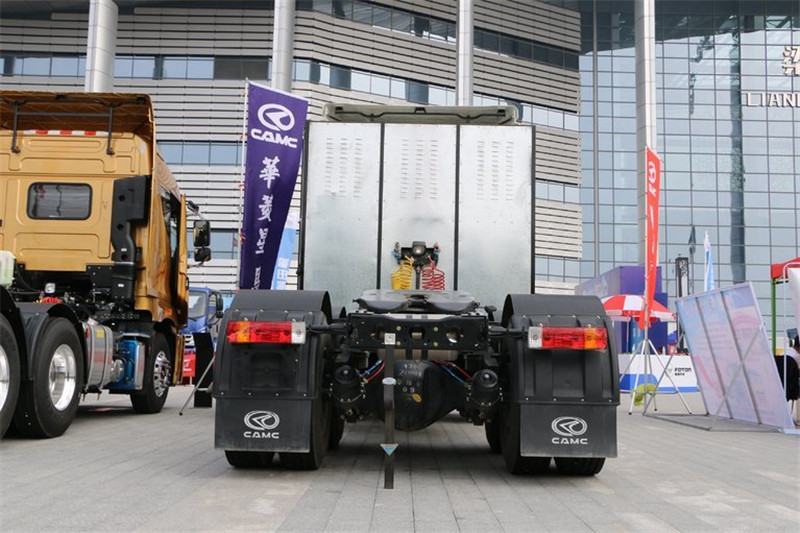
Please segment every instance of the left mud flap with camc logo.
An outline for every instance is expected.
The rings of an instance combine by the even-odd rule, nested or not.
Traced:
[[[522,456],[579,457],[617,457],[617,447],[616,406],[596,406],[561,404],[522,404],[520,411],[520,451]]]
[[[217,399],[215,420],[215,447],[226,450],[277,452],[308,452],[310,448],[310,437],[312,404],[311,400],[233,399]]]

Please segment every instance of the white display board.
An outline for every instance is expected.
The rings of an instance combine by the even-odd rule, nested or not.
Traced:
[[[650,355],[651,373],[645,374],[645,358],[636,354],[622,353],[618,355],[620,371],[627,368],[626,374],[620,376],[620,391],[629,391],[637,381],[638,373],[638,385],[657,383],[665,367],[667,371],[658,388],[658,392],[696,392],[698,389],[694,369],[689,355]]]
[[[748,283],[688,296],[677,300],[677,309],[693,361],[697,381],[708,411],[711,415],[783,429],[795,429],[777,372],[775,363],[752,285]]]
[[[800,266],[788,268],[787,275],[792,308],[794,315],[794,324],[797,331],[800,331]]]

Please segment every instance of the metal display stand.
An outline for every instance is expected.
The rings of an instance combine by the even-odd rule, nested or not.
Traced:
[[[697,372],[697,382],[707,413],[700,418],[711,416],[710,424],[685,424],[711,431],[721,423],[725,428],[715,428],[722,431],[771,430],[791,434],[797,434],[772,358],[767,337],[752,285],[750,282],[683,298],[677,301],[678,310]]]
[[[642,414],[646,414],[651,402],[657,412],[657,404],[655,401],[655,395],[659,393],[658,389],[665,375],[672,385],[675,391],[666,392],[662,390],[661,394],[668,393],[670,394],[677,393],[688,413],[691,414],[691,410],[682,394],[672,378],[667,371],[675,354],[671,354],[666,364],[662,364],[661,361],[656,358],[662,368],[662,372],[655,385],[655,391],[649,391],[647,386],[650,382],[650,376],[653,370],[651,355],[658,355],[657,351],[648,336],[649,327],[645,326],[645,336],[640,351],[633,356],[624,370],[620,375],[624,377],[637,358],[643,358],[644,362],[644,397],[647,398]],[[630,390],[631,398],[628,414],[632,414],[636,394],[636,390],[639,385],[639,373],[637,371],[634,383]],[[649,353],[652,348],[653,354]]]

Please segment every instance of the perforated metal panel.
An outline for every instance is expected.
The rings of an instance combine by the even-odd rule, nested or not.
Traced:
[[[310,123],[309,136],[306,189],[304,289],[329,290],[335,315],[342,306],[351,307],[351,302],[366,289],[375,288],[377,277],[378,208],[380,175],[381,127],[377,124],[318,123]]]
[[[507,293],[529,293],[531,289],[532,209],[532,128],[525,126],[462,126],[460,131],[459,220],[458,247],[458,289],[470,291],[483,305],[490,304],[501,310]]]
[[[446,274],[446,289],[468,290],[483,304],[502,308],[506,293],[530,293],[532,282],[532,200],[533,128],[529,126],[474,126],[347,123],[312,123],[309,135],[306,196],[304,288],[330,291],[334,308],[347,305],[365,289],[391,289],[391,273],[398,268],[392,253],[396,242],[409,247],[413,241],[425,241],[428,246],[438,243],[441,249],[439,266]]]
[[[456,125],[430,125],[386,124],[385,129],[384,174],[381,254],[381,279],[380,288],[391,289],[390,273],[398,267],[391,253],[397,241],[402,246],[410,246],[413,241],[425,241],[429,247],[438,242],[441,249],[439,267],[445,272],[447,289],[453,289],[455,253],[454,245],[455,223]]]

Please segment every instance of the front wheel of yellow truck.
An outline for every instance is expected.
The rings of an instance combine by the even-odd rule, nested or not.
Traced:
[[[146,357],[143,390],[130,396],[133,409],[137,412],[143,414],[153,414],[161,411],[167,399],[172,358],[170,346],[163,334],[157,332],[153,335],[150,348]]]

